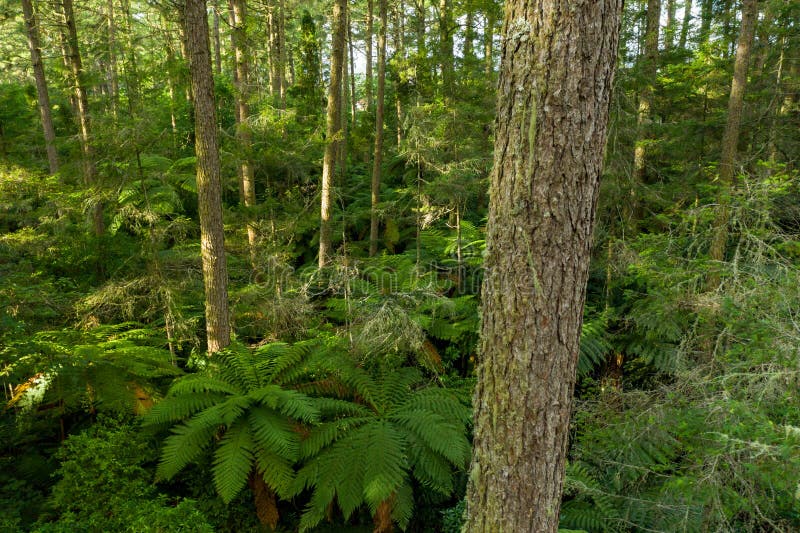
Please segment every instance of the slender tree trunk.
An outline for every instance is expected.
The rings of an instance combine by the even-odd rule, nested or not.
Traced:
[[[702,45],[709,43],[711,26],[713,14],[713,0],[701,0],[701,24],[699,34],[699,43]]]
[[[227,285],[227,269],[224,242],[222,210],[220,164],[217,134],[217,126],[206,1],[202,0],[186,0],[185,19],[191,81],[194,97],[195,119],[195,149],[197,160],[197,176],[198,208],[200,221],[202,265],[206,299],[207,351],[212,354],[226,347],[230,342]]]
[[[485,16],[485,25],[483,38],[484,58],[485,72],[486,76],[490,76],[492,73],[494,68],[493,61],[493,50],[494,32],[495,18],[493,12],[488,12]]]
[[[356,100],[357,102],[355,67],[353,36],[351,21],[349,15],[347,28],[348,34],[348,46],[350,66],[350,92],[351,96],[350,103],[351,123],[355,124],[356,118]]]
[[[35,81],[37,90],[38,106],[40,111],[50,174],[55,174],[58,170],[59,166],[57,152],[55,144],[55,133],[51,113],[49,95],[41,55],[38,20],[33,10],[31,0],[22,0],[23,12],[27,31],[27,35]]]
[[[453,50],[454,44],[453,33],[454,25],[452,13],[452,6],[450,0],[440,0],[439,5],[439,26],[440,48],[439,50],[443,89],[446,97],[452,97],[454,90],[453,70],[454,56]]]
[[[125,56],[126,83],[128,91],[128,96],[129,110],[132,116],[140,113],[142,104],[141,89],[141,77],[138,71],[138,63],[136,55],[136,46],[135,37],[133,29],[133,18],[130,7],[130,0],[121,0],[127,35],[127,53]]]
[[[59,46],[61,51],[62,64],[66,73],[66,77],[68,85],[68,96],[70,104],[70,109],[73,115],[77,117],[78,111],[78,107],[74,87],[74,83],[71,79],[71,73],[69,43],[66,26],[63,22],[63,7],[60,2],[56,4],[56,10],[61,20],[58,29]]]
[[[374,104],[373,97],[373,86],[372,82],[373,76],[373,60],[374,6],[374,0],[367,0],[367,8],[365,38],[366,51],[365,84],[365,93],[367,106],[367,110],[371,112]]]
[[[284,78],[285,60],[283,49],[283,44],[284,38],[282,34],[283,28],[283,24],[282,20],[283,16],[282,2],[278,0],[274,0],[270,6],[268,21],[269,28],[270,54],[270,79],[272,96],[281,108],[285,107],[285,82]]]
[[[333,206],[332,197],[335,166],[341,140],[341,83],[342,63],[344,59],[344,45],[345,41],[347,0],[335,0],[333,7],[332,26],[331,77],[328,93],[326,117],[326,144],[321,182],[321,196],[319,254],[318,263],[320,268],[326,266],[330,261],[332,253],[332,212]]]
[[[415,37],[417,49],[417,61],[424,60],[427,54],[426,49],[425,33],[426,31],[426,15],[425,0],[414,0],[416,13],[415,30]]]
[[[109,93],[112,115],[116,120],[118,113],[118,108],[119,88],[117,64],[116,51],[116,29],[114,11],[114,0],[108,0],[107,5],[107,21],[108,43],[108,73]]]
[[[163,32],[164,36],[165,50],[167,58],[166,67],[166,79],[170,106],[170,120],[172,132],[173,149],[176,147],[177,137],[177,113],[176,115],[177,106],[175,93],[177,83],[175,79],[175,71],[177,63],[173,43],[169,29],[169,25],[165,17],[162,16]]]
[[[67,32],[67,45],[68,59],[78,114],[79,137],[84,163],[84,178],[87,185],[94,183],[94,165],[92,161],[92,151],[90,143],[90,125],[88,99],[84,81],[82,62],[79,50],[77,28],[75,22],[72,0],[62,0],[63,19]]]
[[[405,60],[404,36],[403,19],[405,10],[405,2],[401,0],[399,4],[395,9],[394,34],[394,45],[396,57]],[[400,92],[400,85],[396,82],[395,89],[395,97],[397,136],[397,146],[400,147],[402,143],[403,133],[403,117],[402,98]]]
[[[286,75],[287,51],[285,29],[285,11],[284,0],[278,0],[278,12],[277,14],[278,34],[279,82],[279,89],[280,105],[281,109],[285,109],[286,105],[286,94],[287,82]]]
[[[237,137],[242,154],[240,164],[241,187],[245,207],[248,212],[247,217],[247,231],[251,265],[256,270],[256,230],[252,215],[249,211],[255,206],[255,194],[254,169],[250,157],[252,138],[249,122],[249,54],[247,44],[246,23],[247,19],[246,8],[246,0],[232,0],[233,22],[232,30],[234,38],[236,69],[236,85],[237,89],[236,100]]]
[[[636,189],[645,181],[646,173],[646,160],[647,144],[651,135],[650,128],[650,113],[652,106],[654,80],[657,74],[659,33],[661,6],[661,0],[648,0],[647,6],[645,44],[642,71],[642,78],[644,82],[639,95],[639,100],[637,120],[637,139],[634,151],[633,186],[631,193],[630,212],[629,218],[635,217],[638,210],[638,199],[636,195]]]
[[[96,175],[92,148],[90,142],[90,119],[88,97],[85,86],[83,70],[79,47],[79,43],[73,8],[73,0],[62,0],[63,19],[67,32],[67,41],[68,61],[75,93],[75,98],[78,114],[79,138],[83,160],[83,172],[86,185],[91,186],[96,185]],[[92,214],[93,228],[96,237],[104,234],[105,228],[102,201],[97,201],[94,205]],[[102,265],[98,269],[102,271]]]
[[[220,30],[220,13],[219,0],[213,0],[212,8],[213,16],[213,31],[214,53],[214,70],[217,75],[221,75],[222,71],[222,62]]]
[[[471,9],[467,12],[465,20],[464,41],[463,53],[465,62],[472,60],[474,55],[473,49],[474,33],[474,13]]]
[[[233,64],[231,69],[233,82],[238,92],[239,84],[239,72],[237,68],[237,59],[235,53],[237,48],[236,41],[236,33],[235,29],[237,25],[234,13],[234,0],[228,0],[228,23],[231,30],[229,35],[231,43],[231,47],[234,51]],[[238,189],[239,195],[239,201],[241,205],[245,205],[245,193],[244,172],[243,165],[239,164],[236,168],[239,187]],[[240,109],[237,93],[237,100],[233,108],[235,123],[237,127],[237,136],[241,121],[241,107]]]
[[[473,533],[552,533],[557,532],[570,416],[599,181],[602,167],[623,0],[580,2],[569,0],[510,0],[506,4],[502,58],[498,94],[494,166],[491,176],[479,368],[475,399],[473,460],[468,482],[466,531]],[[584,83],[584,73],[591,73],[592,84]]]
[[[380,201],[380,189],[383,146],[383,138],[385,95],[386,43],[387,23],[387,0],[379,0],[379,14],[380,22],[378,38],[378,60],[377,101],[375,127],[375,135],[373,165],[371,185],[371,218],[369,255],[373,256],[377,253],[379,228],[378,211],[378,205]]]
[[[721,157],[718,171],[720,183],[722,187],[718,204],[719,204],[714,224],[714,232],[709,253],[711,259],[716,262],[723,262],[728,237],[729,209],[729,197],[731,190],[736,184],[735,164],[743,107],[743,101],[747,80],[747,74],[758,15],[758,0],[744,0],[742,6],[742,19],[736,54],[728,108],[728,114],[722,141]],[[720,284],[719,270],[713,269],[709,274],[707,285],[710,290],[716,289]]]
[[[664,49],[669,50],[673,47],[674,43],[675,32],[677,27],[677,21],[676,17],[677,5],[676,0],[667,0],[666,9],[666,14],[667,16],[664,31]]]
[[[681,29],[678,47],[683,51],[686,47],[687,40],[692,18],[693,18],[691,13],[692,9],[692,0],[685,0],[684,3],[683,19]]]

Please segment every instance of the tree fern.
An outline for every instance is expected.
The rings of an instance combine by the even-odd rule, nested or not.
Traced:
[[[325,420],[302,441],[300,455],[305,458],[294,485],[294,491],[297,495],[307,489],[313,492],[301,521],[301,531],[313,528],[325,515],[326,509],[336,500],[346,519],[364,503],[374,515],[381,505],[390,505],[392,519],[403,529],[408,524],[413,506],[412,478],[438,492],[449,494],[454,486],[454,469],[464,469],[469,459],[470,447],[465,435],[468,412],[447,390],[425,386],[421,372],[414,368],[403,368],[371,374],[357,367],[342,369],[342,378],[351,392],[351,402],[323,400]]]
[[[287,494],[294,476],[291,465],[299,457],[300,439],[296,426],[297,422],[315,422],[318,417],[318,412],[311,399],[302,393],[282,387],[291,384],[281,379],[291,368],[302,364],[310,349],[304,345],[296,347],[278,344],[251,351],[241,346],[234,346],[217,354],[203,372],[176,380],[166,397],[149,412],[145,419],[145,424],[179,423],[166,440],[157,474],[160,479],[170,479],[213,445],[214,449],[213,478],[217,491],[224,501],[229,502],[240,492],[253,472],[262,477],[269,487],[279,494]]]

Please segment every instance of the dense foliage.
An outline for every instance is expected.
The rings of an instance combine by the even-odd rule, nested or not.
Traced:
[[[170,1],[76,0],[75,15],[90,113],[93,181],[86,180],[73,76],[65,65],[62,1],[35,1],[60,169],[49,174],[25,28],[18,2],[0,0],[0,371],[4,397],[0,421],[0,531],[346,531],[460,531],[466,482],[484,239],[501,6],[489,0],[389,4],[386,105],[379,203],[372,207],[370,186],[375,130],[375,76],[365,68],[368,2],[351,1],[343,96],[344,144],[335,169],[331,264],[318,269],[320,175],[325,147],[325,87],[330,79],[329,2],[249,1],[246,25],[251,62],[246,125],[238,124],[236,68],[227,3],[214,1],[210,13],[219,131],[233,345],[207,358],[191,99],[179,12]],[[742,11],[733,0],[699,0],[682,19],[687,1],[665,0],[656,57],[645,55],[647,1],[627,2],[587,298],[561,520],[564,531],[800,531],[800,13],[800,3],[761,0],[749,67],[733,182],[717,179]],[[256,204],[246,203],[239,184],[242,160],[253,165]],[[728,218],[723,260],[710,254],[722,205]],[[370,258],[369,227],[373,208],[380,222],[378,253]],[[636,146],[645,147],[643,173],[634,172]],[[652,95],[646,118],[640,109],[641,95]],[[240,141],[243,126],[253,137],[249,146]]]

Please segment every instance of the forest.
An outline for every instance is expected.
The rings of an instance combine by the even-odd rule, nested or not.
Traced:
[[[34,0],[0,1],[0,532],[240,532],[257,531],[489,533],[800,532],[800,3],[791,0]]]

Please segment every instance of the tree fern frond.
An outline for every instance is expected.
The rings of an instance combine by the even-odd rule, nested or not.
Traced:
[[[243,419],[228,428],[219,443],[216,449],[213,468],[213,476],[216,490],[225,503],[230,503],[246,484],[252,467],[254,446],[248,425]]]
[[[323,397],[319,398],[314,398],[314,404],[321,416],[330,418],[340,416],[363,417],[368,416],[372,413],[368,408],[362,405],[347,401],[334,398],[328,398]]]
[[[292,489],[295,476],[295,472],[291,461],[277,454],[271,452],[262,448],[256,443],[255,453],[254,454],[257,471],[262,477],[267,485],[274,490],[281,498],[289,498],[294,495]]]
[[[299,435],[291,423],[284,417],[266,407],[257,407],[250,410],[247,417],[252,430],[255,441],[265,450],[287,459],[294,460],[299,456]]]
[[[148,426],[180,421],[198,412],[217,404],[223,400],[224,396],[217,394],[188,394],[179,396],[169,396],[156,403],[142,418],[143,425]]]
[[[389,372],[384,375],[380,381],[380,386],[378,390],[380,403],[387,406],[402,404],[411,394],[411,386],[418,383],[422,380],[422,374],[419,369],[411,367],[403,367]]]
[[[242,390],[252,390],[258,388],[260,384],[259,376],[254,367],[251,354],[247,349],[237,345],[232,345],[227,348],[216,353],[214,358],[223,379],[230,383],[239,385]]]
[[[409,411],[417,411],[421,410],[437,414],[450,421],[456,421],[462,423],[467,423],[471,421],[472,417],[471,409],[460,401],[456,395],[447,390],[431,387],[414,392],[400,407],[393,411],[393,414]]]
[[[410,520],[413,515],[414,506],[413,489],[408,483],[404,483],[396,489],[394,496],[392,514],[393,520],[397,523],[401,530],[405,530],[408,526]]]
[[[451,466],[442,456],[434,452],[424,444],[420,444],[409,446],[409,454],[411,459],[414,476],[425,486],[445,495],[450,494],[454,488],[453,481],[453,474]]]
[[[261,404],[276,410],[288,417],[310,423],[319,419],[319,413],[315,406],[313,399],[299,392],[282,388],[276,385],[267,385],[258,389],[250,391],[247,397]]]
[[[161,460],[157,468],[156,477],[161,480],[167,480],[172,478],[186,466],[198,458],[208,446],[217,430],[217,426],[200,424],[190,425],[185,424],[174,429],[173,434],[166,439],[163,447]]]
[[[440,415],[425,411],[406,411],[401,414],[395,414],[388,418],[411,432],[432,450],[440,454],[457,467],[465,468],[469,460],[470,448],[462,428],[448,421]]]
[[[308,436],[301,442],[300,449],[300,458],[306,458],[313,457],[326,447],[338,440],[340,436],[361,426],[371,421],[373,417],[361,417],[359,418],[347,418],[326,423],[321,424],[313,428]]]
[[[197,393],[219,393],[229,395],[237,395],[242,394],[242,390],[238,387],[227,381],[216,378],[205,373],[190,374],[175,381],[170,388],[168,393],[168,397]]]
[[[364,438],[371,444],[365,450],[366,454],[363,459],[366,466],[364,477],[364,497],[373,513],[382,502],[390,498],[392,494],[406,479],[407,459],[404,452],[404,439],[402,434],[386,421],[380,421],[363,427]]]

